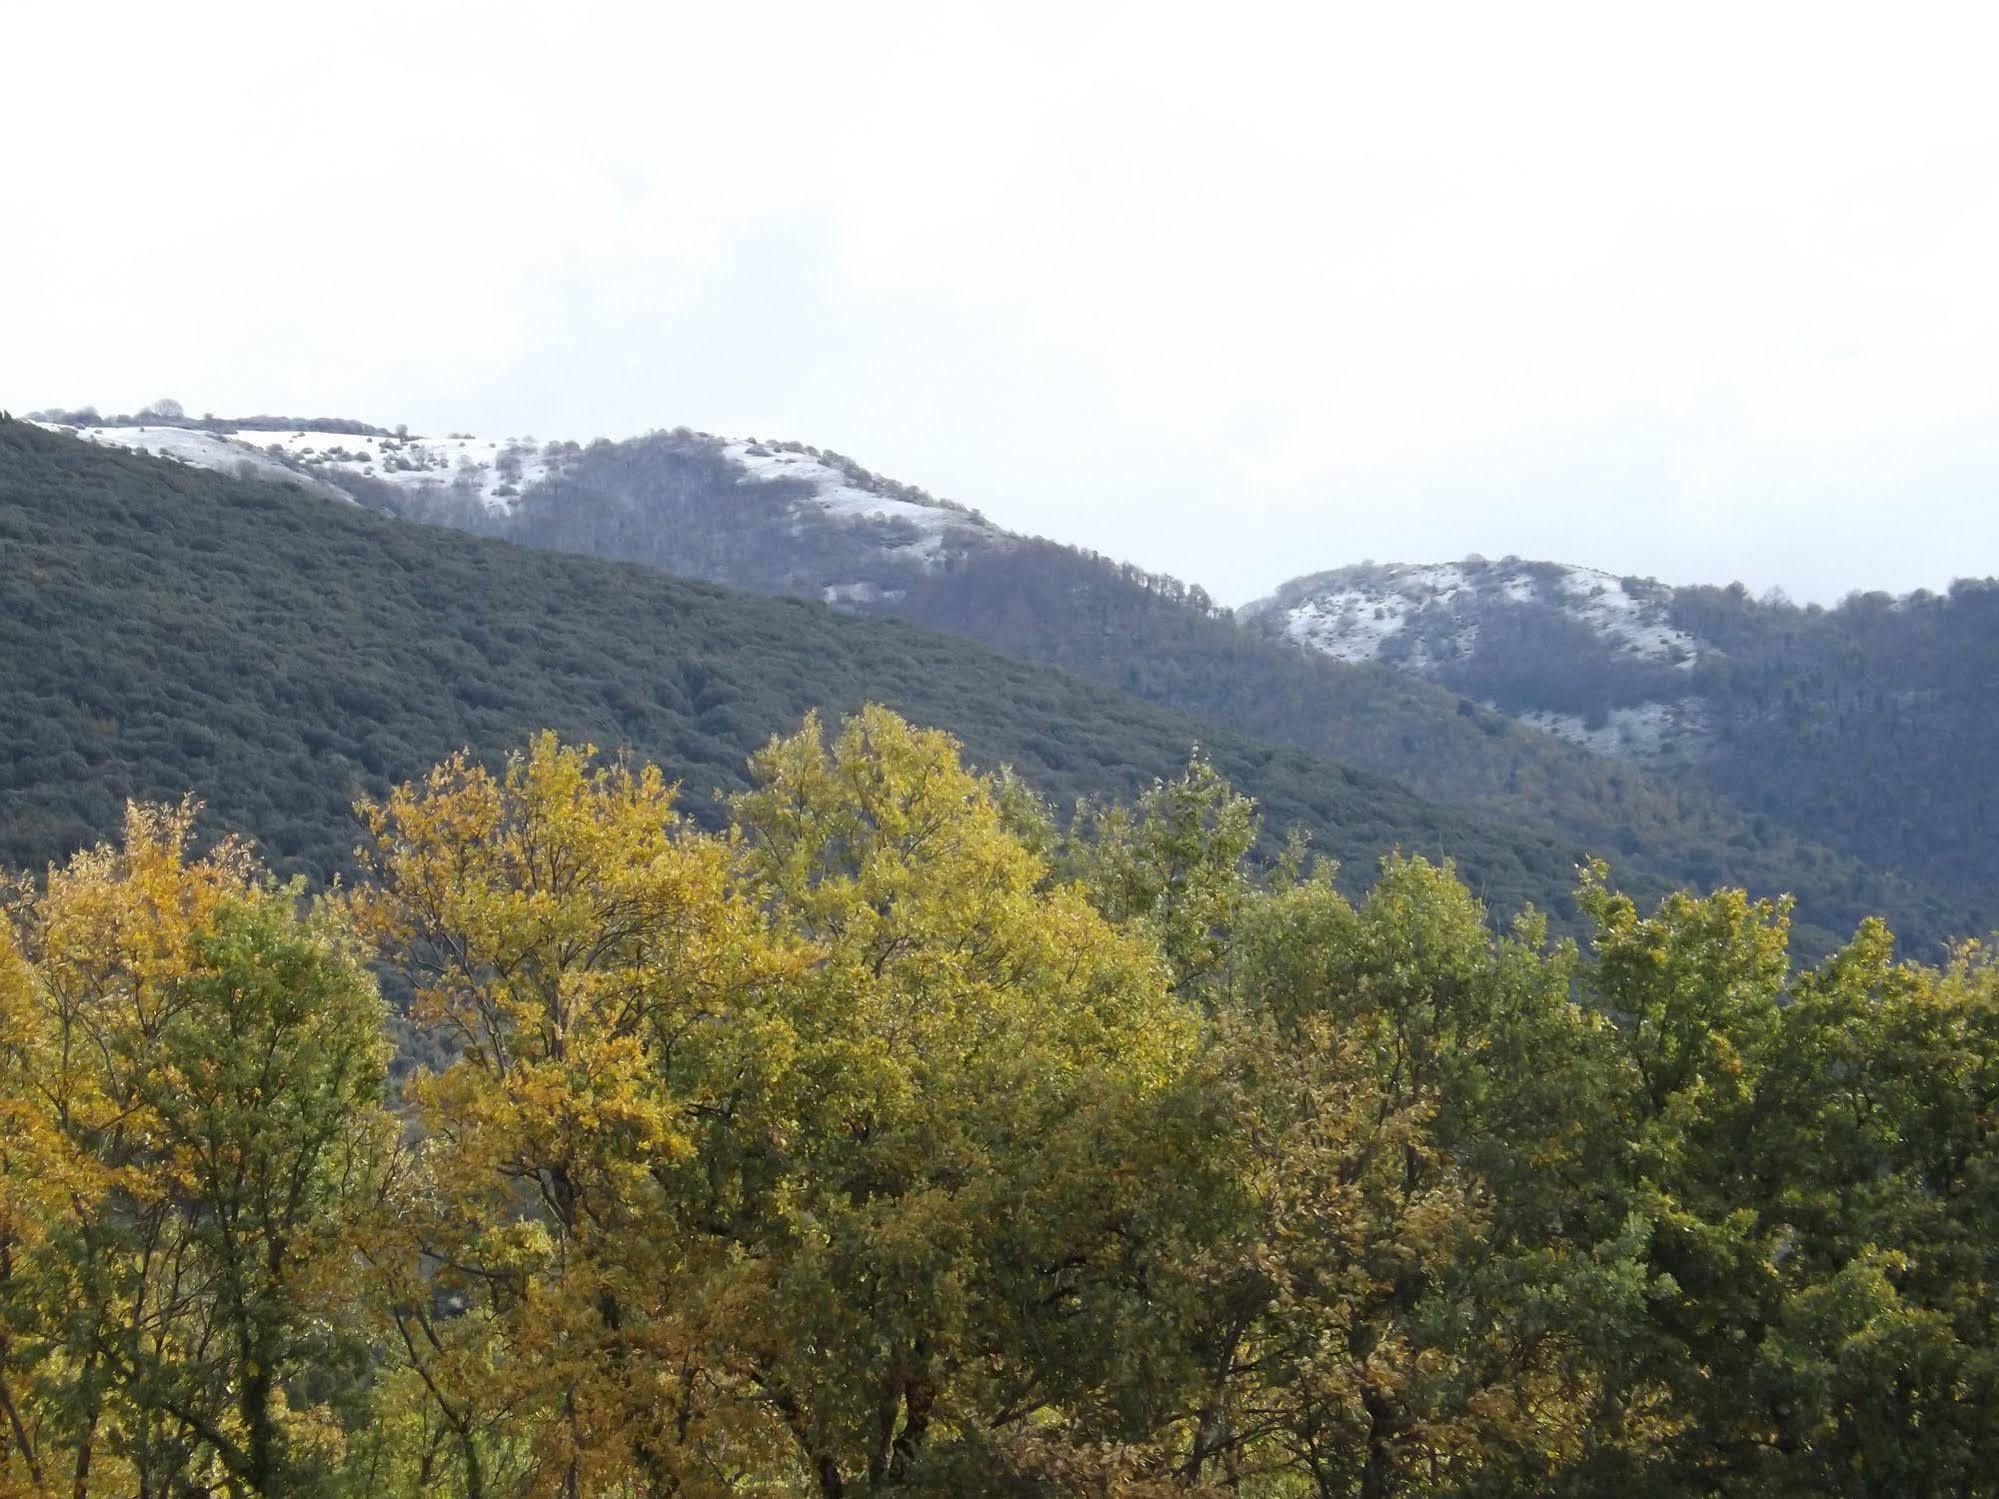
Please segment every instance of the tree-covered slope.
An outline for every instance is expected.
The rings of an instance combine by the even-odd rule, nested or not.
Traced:
[[[1469,559],[1459,563],[1347,567],[1294,580],[1243,614],[1254,629],[1343,660],[1375,662],[1443,686],[1584,745],[1610,760],[1643,763],[1655,784],[1671,783],[1739,809],[1738,824],[1762,842],[1775,830],[1833,847],[1850,857],[1950,891],[1968,926],[1990,927],[1999,913],[1999,606],[1999,581],[1962,579],[1945,594],[1855,595],[1833,608],[1751,598],[1744,587],[1677,587],[1549,563]]]
[[[1637,744],[1667,750],[1709,729],[1686,636],[1668,617],[1671,589],[1543,563],[1344,570],[1299,581],[1241,619],[1215,607],[1202,590],[1107,558],[1002,530],[978,514],[872,472],[842,455],[793,443],[736,442],[684,429],[586,445],[394,432],[357,422],[268,417],[195,421],[155,411],[107,421],[83,410],[39,415],[98,444],[151,449],[234,475],[247,460],[405,517],[541,547],[641,563],[739,589],[830,601],[851,612],[905,619],[1078,673],[1169,710],[1395,779],[1424,797],[1546,833],[1686,885],[1813,890],[1838,927],[1867,910],[1896,910],[1916,938],[1983,930],[1999,921],[1999,881],[1959,882],[1915,856],[1895,864],[1901,880],[1932,892],[1921,900],[1877,872],[1880,840],[1843,840],[1844,858],[1827,858],[1817,817],[1840,788],[1797,810],[1781,764],[1744,755],[1737,779],[1673,774],[1672,754],[1604,755]],[[1901,801],[1891,759],[1870,805],[1893,808]],[[1284,639],[1292,605],[1317,605],[1308,631]],[[1913,797],[1936,801],[1930,782],[1909,781]]]
[[[1917,895],[1854,859],[1830,858],[1805,826],[1746,815],[1708,788],[1607,759],[1399,670],[1327,659],[1246,627],[1193,587],[1066,546],[998,531],[973,518],[930,547],[920,530],[898,521],[860,522],[819,514],[812,481],[745,475],[739,452],[699,433],[675,432],[582,448],[523,495],[503,532],[537,546],[630,560],[761,592],[827,595],[860,612],[912,620],[1016,655],[1060,666],[1159,706],[1397,779],[1428,798],[1536,828],[1682,884],[1810,891],[1835,928],[1867,910],[1906,908],[1906,929],[1925,938],[1984,929],[1999,919],[1999,905],[1975,891]],[[769,458],[802,457],[801,473],[832,463],[843,490],[891,499],[911,493],[835,456],[772,446]],[[1926,885],[1921,870],[1907,869],[1904,881]]]
[[[1715,644],[1694,670],[1694,685],[1713,722],[1710,748],[1689,772],[1772,824],[1809,829],[1818,840],[1878,866],[1902,870],[1987,900],[1999,897],[1999,580],[1959,580],[1946,595],[1856,595],[1833,609],[1754,601],[1741,589],[1679,589],[1674,598],[1674,619]]]
[[[697,816],[716,816],[713,792],[741,787],[747,754],[815,706],[841,713],[872,699],[959,735],[980,764],[1010,763],[1052,801],[1127,793],[1182,764],[1193,741],[1262,806],[1272,828],[1298,824],[1359,874],[1391,846],[1451,856],[1500,910],[1528,901],[1563,907],[1581,848],[1546,834],[1442,808],[1389,781],[1176,717],[1066,674],[893,621],[856,619],[812,603],[745,595],[632,566],[543,552],[416,525],[277,488],[93,447],[14,422],[0,424],[0,864],[33,865],[116,830],[124,798],[203,797],[214,823],[254,834],[280,870],[326,874],[341,867],[355,838],[350,801],[417,772],[461,744],[496,755],[541,726],[655,759],[686,783],[685,802]],[[1661,884],[1634,862],[1623,870],[1642,889]]]

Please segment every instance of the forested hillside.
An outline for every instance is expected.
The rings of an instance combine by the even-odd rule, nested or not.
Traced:
[[[1999,922],[1999,756],[1991,727],[1999,692],[1999,581],[1960,580],[1946,594],[1854,595],[1833,609],[1751,597],[1742,586],[1681,588],[1544,562],[1469,558],[1460,563],[1345,567],[1296,579],[1244,613],[1253,627],[1317,653],[1380,664],[1441,685],[1696,793],[1721,796],[1758,837],[1783,828],[1873,865],[1960,891],[1975,927]]]
[[[630,561],[751,591],[828,600],[846,611],[903,618],[1068,669],[1165,708],[1398,780],[1428,798],[1525,825],[1696,885],[1732,880],[1753,888],[1839,888],[1844,910],[1903,909],[1912,936],[1989,930],[1999,919],[1999,880],[1951,751],[1931,737],[1913,757],[1877,744],[1868,770],[1823,738],[1798,741],[1768,714],[1773,669],[1793,704],[1823,694],[1784,663],[1761,662],[1720,730],[1745,752],[1708,767],[1718,728],[1708,684],[1738,679],[1664,585],[1519,559],[1419,567],[1349,567],[1296,580],[1237,620],[1196,587],[1072,548],[1004,531],[975,512],[871,472],[846,456],[794,443],[733,442],[684,429],[591,444],[411,435],[357,422],[270,417],[192,420],[167,411],[101,420],[89,410],[38,414],[97,443],[154,448],[190,464],[279,475],[409,518],[552,549]],[[1961,748],[1977,727],[1958,696],[1942,737]],[[1927,893],[1915,906],[1880,876],[1884,866]],[[1827,862],[1828,842],[1849,856]]]
[[[1082,674],[1165,708],[1395,778],[1433,799],[1548,828],[1562,839],[1658,870],[1669,882],[1737,882],[1756,889],[1839,887],[1844,910],[1855,913],[1905,901],[1859,861],[1826,860],[1806,825],[1750,816],[1699,784],[1674,783],[1638,766],[1609,762],[1429,683],[1380,667],[1355,668],[1309,655],[1244,628],[1196,588],[1048,541],[1012,536],[985,526],[950,532],[945,546],[916,557],[924,536],[902,522],[827,524],[810,510],[811,486],[781,479],[746,484],[741,466],[701,433],[663,433],[627,442],[591,444],[526,493],[510,519],[481,521],[532,545],[650,563],[667,571],[772,593],[830,594],[851,610],[904,618]],[[1908,927],[1913,934],[1983,930],[1999,922],[1999,888],[1938,886]],[[890,495],[908,492],[850,465],[845,480]],[[1905,881],[1925,885],[1921,867],[1907,867]],[[396,504],[397,494],[383,486],[376,498]],[[450,520],[450,509],[411,512]]]
[[[398,485],[322,465],[363,501],[551,549],[615,557],[776,594],[837,592],[848,611],[905,617],[1107,683],[1109,694],[919,632],[539,557],[512,547],[476,549],[334,506],[252,521],[240,507],[192,526],[185,547],[158,495],[209,494],[199,472],[145,463],[114,484],[91,471],[88,450],[16,424],[19,451],[66,452],[65,473],[38,481],[42,517],[68,508],[67,485],[105,492],[143,472],[150,498],[87,533],[41,525],[44,565],[86,580],[66,595],[85,638],[61,665],[28,650],[47,745],[22,777],[14,852],[38,856],[107,827],[127,789],[165,795],[180,768],[224,809],[248,813],[284,867],[323,869],[345,849],[334,826],[352,792],[466,741],[496,749],[543,722],[657,755],[699,790],[738,784],[742,758],[760,738],[813,704],[846,709],[875,696],[957,730],[982,762],[1013,762],[1048,797],[1117,793],[1170,767],[1198,738],[1270,806],[1273,826],[1296,821],[1362,868],[1391,843],[1454,853],[1493,900],[1566,900],[1566,872],[1583,851],[1609,856],[1637,889],[1722,883],[1801,894],[1801,946],[1817,953],[1867,913],[1889,912],[1909,940],[1931,945],[1993,926],[1994,890],[1931,881],[1918,862],[1893,875],[1835,854],[1773,818],[1521,728],[1501,714],[1384,667],[1350,668],[1250,635],[1193,589],[1054,544],[1016,537],[832,455],[770,447],[733,454],[701,434],[671,433],[555,454],[547,478],[495,510],[467,491]],[[143,744],[103,679],[77,697],[61,682],[92,677],[81,660],[126,661],[99,641],[138,640],[181,665]],[[104,582],[145,572],[147,548],[172,552],[156,603]],[[208,616],[210,598],[230,604],[240,627],[188,640],[174,621]],[[830,474],[842,504],[881,503],[887,516],[821,512]],[[251,662],[285,662],[282,688],[259,680]],[[946,516],[941,533],[900,518],[906,511]],[[228,700],[211,720],[188,684]],[[1420,795],[1368,778],[1387,767]],[[321,764],[337,773],[339,794],[309,773]],[[163,695],[169,687],[140,671],[132,681]],[[1188,715],[1140,711],[1132,696]],[[111,545],[102,559],[69,549]]]
[[[1926,880],[1980,893],[1999,891],[1999,588],[1999,580],[1959,581],[1944,595],[1856,595],[1832,610],[1752,599],[1741,589],[1680,589],[1674,595],[1674,617],[1716,645],[1694,670],[1695,686],[1713,721],[1711,749],[1690,770],[1762,819],[1811,831],[1814,838],[1879,867],[1916,871]]]
[[[720,817],[713,793],[742,787],[748,754],[814,707],[844,713],[874,699],[959,734],[982,765],[1008,764],[1060,808],[1083,796],[1122,796],[1183,766],[1195,743],[1259,802],[1275,835],[1295,823],[1360,879],[1393,846],[1452,858],[1494,902],[1563,908],[1580,844],[1428,803],[1395,783],[1154,709],[1088,682],[896,622],[855,619],[820,606],[674,580],[652,569],[542,552],[407,523],[307,496],[78,443],[19,423],[0,424],[0,711],[17,726],[0,765],[0,862],[34,866],[116,830],[125,798],[203,797],[217,826],[254,834],[280,870],[325,876],[344,866],[355,836],[351,804],[462,746],[498,756],[541,727],[655,759],[686,784],[685,804],[696,818]],[[1815,919],[1834,929],[1859,913],[1837,883],[1809,894]],[[1619,866],[1637,889],[1664,889],[1663,877],[1635,856]]]

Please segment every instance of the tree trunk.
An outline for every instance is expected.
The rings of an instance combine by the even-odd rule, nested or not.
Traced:
[[[1393,1411],[1388,1402],[1378,1395],[1370,1393],[1363,1398],[1363,1404],[1369,1416],[1366,1457],[1361,1477],[1360,1499],[1385,1499],[1394,1492],[1393,1467],[1389,1444],[1395,1428]]]
[[[913,1466],[927,1433],[937,1394],[935,1387],[926,1381],[916,1380],[911,1383],[905,1393],[906,1416],[902,1430],[894,1441],[894,1455],[889,1471],[891,1479],[901,1479],[907,1476]]]
[[[239,1405],[247,1436],[247,1462],[244,1480],[254,1492],[264,1495],[280,1494],[275,1426],[271,1413],[272,1379],[267,1366],[259,1363],[257,1373],[244,1378],[242,1395]]]
[[[86,1416],[75,1462],[72,1492],[73,1499],[88,1499],[94,1440],[101,1412],[101,1401],[95,1377],[96,1357],[94,1353],[85,1360],[82,1382],[86,1393]]]

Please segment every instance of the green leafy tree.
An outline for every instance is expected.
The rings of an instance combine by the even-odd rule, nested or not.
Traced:
[[[297,889],[270,884],[242,849],[226,845],[198,861],[185,854],[194,809],[132,808],[123,845],[82,853],[15,904],[19,962],[3,963],[13,1068],[8,1107],[29,1117],[7,1152],[7,1184],[41,1191],[39,1221],[9,1227],[1,1288],[14,1368],[27,1370],[21,1397],[11,1394],[14,1463],[30,1480],[78,1494],[182,1491],[190,1484],[267,1496],[316,1492],[339,1466],[366,1352],[351,1277],[352,1229],[372,1205],[392,1125],[380,1102],[387,1057],[380,1002],[358,947],[327,907],[301,915]]]

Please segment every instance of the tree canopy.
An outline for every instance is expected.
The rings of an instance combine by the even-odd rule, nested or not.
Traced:
[[[719,828],[690,820],[659,769],[541,734],[496,769],[462,754],[362,805],[358,878],[320,895],[272,879],[240,843],[195,850],[191,806],[133,807],[121,838],[10,886],[0,965],[0,1493],[31,1495],[1307,1495],[1993,1493],[1998,1469],[1999,967],[1973,946],[1939,966],[1905,961],[1876,921],[1815,967],[1790,958],[1787,906],[1725,890],[1640,904],[1588,867],[1576,895],[1588,932],[1559,940],[1532,910],[1501,930],[1448,864],[1391,856],[1356,898],[1303,846],[1252,866],[1258,812],[1201,758],[1133,801],[1059,819],[1015,778],[971,770],[953,739],[876,707],[769,742]],[[376,975],[393,979],[417,1062],[390,1080],[391,1025]]]

